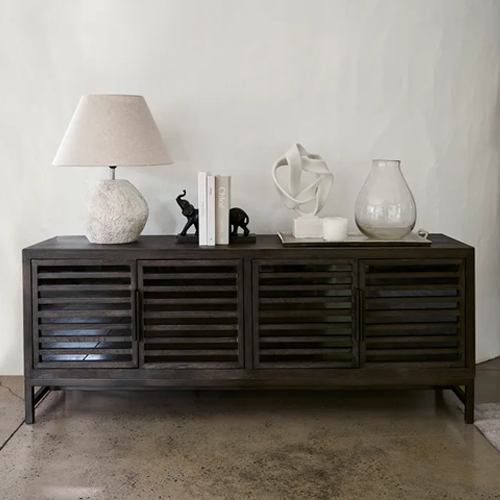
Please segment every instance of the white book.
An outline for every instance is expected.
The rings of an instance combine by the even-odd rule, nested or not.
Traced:
[[[198,225],[199,245],[208,245],[208,231],[207,214],[207,180],[208,172],[198,172]]]
[[[216,176],[216,184],[215,188],[216,196],[216,245],[225,245],[229,244],[229,236],[230,232],[229,223],[229,212],[231,204],[230,199],[230,194],[231,176]]]
[[[215,181],[215,176],[209,174],[207,177],[207,246],[215,246]]]

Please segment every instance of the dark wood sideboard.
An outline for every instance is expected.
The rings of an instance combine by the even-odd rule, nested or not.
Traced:
[[[475,359],[474,248],[440,234],[430,234],[431,247],[284,248],[276,235],[258,235],[257,244],[208,247],[175,245],[175,236],[143,236],[135,244],[108,246],[90,244],[84,236],[59,236],[23,250],[25,397],[27,424],[34,423],[36,404],[49,390],[79,388],[151,388],[216,389],[273,388],[299,389],[342,388],[445,388],[453,390],[465,405],[465,421],[473,423]]]

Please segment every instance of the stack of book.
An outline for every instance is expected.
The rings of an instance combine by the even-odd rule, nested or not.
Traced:
[[[231,178],[230,176],[213,175],[209,172],[199,172],[198,177],[198,199],[199,213],[198,217],[199,225],[199,244],[206,246],[225,245],[229,244],[230,228],[229,221]]]

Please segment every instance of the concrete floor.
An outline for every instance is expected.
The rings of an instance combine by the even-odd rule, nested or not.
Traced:
[[[203,500],[276,500],[385,499],[389,500],[452,499],[500,499],[500,455],[473,426],[464,423],[456,398],[447,392],[405,391],[323,393],[227,392],[200,393],[184,392],[82,392],[52,393],[41,403],[34,426],[22,425],[22,379],[0,378],[0,500],[138,500],[142,499]],[[477,402],[500,401],[500,363],[500,359],[478,366]]]

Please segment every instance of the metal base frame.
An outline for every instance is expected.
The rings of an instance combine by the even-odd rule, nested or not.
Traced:
[[[46,386],[40,387],[36,392],[34,386],[25,383],[25,423],[30,425],[35,423],[35,408],[51,390],[98,390],[117,389],[117,387],[95,386],[80,386],[75,384],[74,386]],[[464,419],[467,424],[474,424],[474,382],[473,380],[462,386],[458,386],[444,387],[444,389],[451,389],[454,393],[464,405]],[[119,389],[126,390],[192,390],[196,392],[208,389],[201,387],[171,387],[153,386],[147,387],[135,386],[131,384],[127,387],[119,387]],[[326,387],[310,388],[307,389],[325,390],[370,389],[369,387],[354,387],[350,388],[342,387]],[[252,387],[245,388],[237,387],[221,387],[220,390],[239,390],[252,389]],[[443,387],[430,387],[432,389],[438,390],[443,389]],[[275,389],[285,389],[287,388],[277,386]],[[415,387],[415,389],[429,388],[429,387]],[[392,389],[400,389],[403,387],[392,387]],[[411,389],[412,387],[405,386],[404,389]],[[274,387],[265,387],[265,389],[274,389]],[[384,389],[391,389],[391,387],[384,387]],[[217,388],[213,387],[208,390]]]

